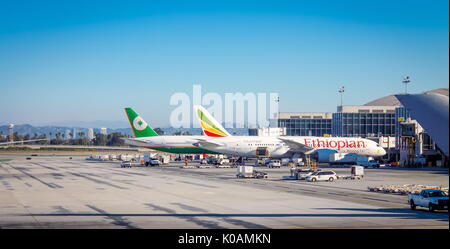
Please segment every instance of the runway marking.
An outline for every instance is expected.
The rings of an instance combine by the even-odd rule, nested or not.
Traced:
[[[106,211],[92,205],[85,205],[88,207],[102,215],[105,216],[113,221],[112,224],[125,227],[125,228],[132,229],[139,229],[139,228],[132,225],[131,225],[129,221],[120,216],[110,216]]]
[[[192,182],[180,180],[176,181],[179,182],[181,182],[182,183],[194,185],[208,188],[219,188],[216,186],[209,185],[198,183]]]
[[[51,188],[63,188],[63,187],[54,183],[48,183],[30,174],[26,172],[20,168],[12,166],[11,164],[6,164],[9,166],[17,170],[33,179],[40,182],[45,185]]]
[[[220,219],[227,223],[238,226],[241,226],[248,229],[266,229],[270,228],[256,223],[246,221],[229,217],[224,217]],[[201,212],[207,212],[207,210],[200,208],[188,205],[181,203],[171,203],[171,204],[190,211]]]
[[[162,214],[163,216],[176,217],[203,227],[210,229],[225,229],[225,227],[220,226],[218,222],[209,220],[199,219],[198,216],[194,216],[178,215],[175,210],[168,208],[149,203],[144,204],[154,210],[166,212],[166,214]]]
[[[52,167],[46,166],[45,166],[39,163],[31,163],[33,164],[44,168],[57,171],[58,170],[60,170]]]
[[[379,199],[375,198],[367,197],[360,197],[363,199],[373,200],[377,201],[390,202],[387,200]]]
[[[347,194],[342,194],[338,193],[328,192],[328,194],[340,196],[350,196]]]

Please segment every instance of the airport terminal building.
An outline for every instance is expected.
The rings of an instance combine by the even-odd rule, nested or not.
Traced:
[[[395,136],[395,106],[339,106],[337,112],[332,114],[332,135],[338,137],[383,137]]]
[[[442,156],[443,154],[420,124],[411,118],[407,109],[403,107],[394,95],[390,95],[370,102],[364,105],[337,106],[337,111],[333,113],[327,112],[301,112],[295,113],[289,112],[282,112],[278,113],[275,119],[275,123],[281,128],[285,129],[285,134],[289,136],[323,136],[346,137],[361,137],[370,139],[376,141],[387,150],[387,154],[384,159],[387,161],[396,162],[406,167],[420,165],[427,166],[443,166]],[[437,89],[425,93],[435,93],[449,96],[448,89]]]
[[[332,113],[279,113],[278,118],[278,127],[285,128],[286,135],[291,136],[321,136],[328,135],[332,133]]]

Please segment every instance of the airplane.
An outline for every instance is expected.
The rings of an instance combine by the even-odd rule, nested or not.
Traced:
[[[205,135],[209,136],[209,138],[202,137],[198,138],[198,142],[193,145],[222,154],[226,154],[243,157],[256,157],[257,153],[264,151],[268,157],[275,158],[297,157],[303,154],[307,155],[321,149],[326,149],[333,150],[340,153],[354,153],[359,155],[376,157],[385,155],[386,151],[377,143],[371,140],[362,138],[340,137],[324,137],[302,136],[278,136],[274,137],[252,136],[231,136],[214,118],[206,109],[201,106],[197,105],[194,108],[198,119]]]
[[[124,109],[135,137],[133,138],[123,138],[126,144],[142,147],[164,152],[179,154],[216,154],[218,153],[192,145],[197,142],[199,138],[204,140],[205,136],[159,136],[146,122],[146,121],[131,108],[128,107]]]

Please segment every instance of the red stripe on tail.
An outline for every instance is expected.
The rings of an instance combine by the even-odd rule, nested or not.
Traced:
[[[206,130],[204,130],[204,131],[207,136],[214,137],[224,137],[224,136],[214,133],[210,132]]]

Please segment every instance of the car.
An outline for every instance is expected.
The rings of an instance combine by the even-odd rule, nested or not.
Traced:
[[[279,160],[271,160],[268,165],[269,168],[273,168],[277,167],[275,168],[280,168],[281,166],[281,161]]]
[[[424,189],[418,194],[408,194],[408,202],[412,210],[415,210],[417,206],[428,208],[429,211],[432,212],[435,210],[443,210],[448,209],[449,203],[449,198],[447,194],[443,191],[438,189]]]
[[[131,161],[122,161],[121,164],[121,168],[124,168],[131,167]]]
[[[161,162],[158,160],[154,158],[150,158],[148,162],[145,163],[146,166],[159,166]]]
[[[302,180],[306,179],[309,176],[315,173],[316,171],[309,169],[301,169],[303,170],[299,170],[297,174],[297,179]]]
[[[333,171],[318,171],[320,172],[316,172],[306,177],[306,180],[311,182],[322,181],[328,181],[332,182],[336,180],[337,180],[337,176],[335,172]]]

